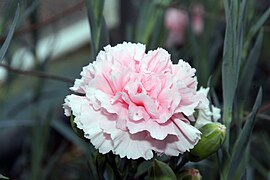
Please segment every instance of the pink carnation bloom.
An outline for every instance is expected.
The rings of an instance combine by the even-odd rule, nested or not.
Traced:
[[[203,93],[197,93],[197,80],[195,76],[195,69],[191,67],[188,63],[181,60],[174,66],[170,59],[170,54],[165,50],[161,48],[145,53],[145,46],[141,44],[125,43],[112,47],[108,45],[97,56],[96,61],[83,68],[81,75],[81,79],[76,79],[75,83],[71,90],[86,95],[80,96],[74,94],[68,95],[65,99],[64,107],[66,116],[74,115],[77,127],[83,130],[84,134],[99,151],[104,154],[110,151],[123,157],[134,159],[142,158],[149,159],[153,157],[153,150],[159,154],[164,154],[172,156],[177,156],[181,153],[193,148],[200,138],[200,131],[191,125],[188,118],[192,116],[196,108],[200,108],[200,106],[209,105],[209,101]]]

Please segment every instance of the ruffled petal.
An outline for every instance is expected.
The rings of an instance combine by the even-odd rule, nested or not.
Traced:
[[[172,63],[170,59],[170,55],[165,49],[159,48],[158,49],[153,51],[149,51],[143,60],[144,62],[141,66],[141,71],[147,73],[152,73],[150,72],[159,73],[163,73],[170,72],[171,70]]]
[[[94,145],[96,149],[98,149],[100,153],[105,154],[114,149],[113,146],[112,139],[111,141],[110,135],[109,135],[101,132],[97,134],[91,138],[91,143]]]
[[[64,110],[65,110],[65,114],[68,116],[70,116],[72,110],[72,114],[76,116],[80,116],[81,114],[81,106],[85,104],[88,104],[88,101],[86,97],[82,96],[80,96],[72,94],[73,95],[69,95],[65,98],[64,102],[65,100],[65,102],[63,106]]]
[[[177,133],[177,135],[169,135],[162,141],[158,140],[154,140],[153,143],[154,148],[155,146],[155,151],[166,154],[172,156],[178,156],[181,152],[181,154],[191,149],[196,145],[200,138],[200,131],[192,126],[180,120],[174,120],[173,122],[175,126],[174,127],[174,128]]]
[[[82,125],[81,127],[83,130],[86,138],[90,139],[92,144],[98,149],[100,153],[106,153],[113,149],[113,143],[109,135],[103,132],[102,125],[102,124],[106,122],[109,123],[109,119],[102,111],[98,111],[94,110],[90,105],[87,106],[85,105],[81,107],[81,111],[82,111],[80,118],[77,122],[75,120],[74,122]]]
[[[140,132],[145,131],[149,132],[149,136],[155,139],[162,140],[164,140],[169,134],[173,134],[176,135],[178,134],[174,131],[174,127],[172,123],[170,122],[168,122],[161,124],[151,119],[145,122],[143,121],[145,120],[137,121],[127,121],[127,126],[129,130],[130,133],[133,134]]]
[[[137,159],[141,157],[145,159],[146,160],[151,159],[153,156],[152,147],[150,143],[147,139],[147,134],[144,132],[133,134],[128,133],[130,132],[124,131],[115,131],[117,132],[112,135],[111,134],[114,144],[114,153],[120,155],[121,158],[126,157],[129,159]]]

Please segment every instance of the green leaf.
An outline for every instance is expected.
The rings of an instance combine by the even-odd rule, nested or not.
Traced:
[[[2,46],[0,50],[0,63],[2,62],[5,55],[12,39],[17,23],[19,19],[20,8],[19,3],[16,10],[15,16],[11,25],[8,33],[3,45]]]
[[[223,108],[223,120],[226,127],[229,127],[232,120],[232,114],[234,99],[235,99],[236,89],[238,85],[239,76],[241,61],[243,45],[244,26],[246,19],[246,12],[247,2],[246,0],[240,1],[235,1],[231,0],[230,7],[227,0],[224,1],[226,16],[226,23],[227,23],[224,42],[223,56],[222,73],[223,98],[224,105]],[[228,147],[229,141],[229,135],[225,142],[226,147]]]
[[[243,56],[244,60],[247,56],[246,54],[248,53],[249,45],[250,47],[250,42],[252,42],[252,39],[260,29],[263,25],[270,15],[270,8],[268,8],[268,9],[257,21],[256,19],[256,24],[253,25],[248,33],[245,44],[244,43]]]
[[[245,81],[246,85],[249,86],[251,81],[254,70],[250,72],[251,69],[244,70],[249,74],[245,78],[249,79],[240,79],[245,76],[243,76],[243,68],[240,75],[240,69],[241,65],[246,68],[255,68],[253,67],[248,67],[252,65],[243,64],[248,61],[243,61],[246,57],[245,52],[249,39],[246,40],[245,47],[243,43],[243,39],[245,32],[246,18],[247,0],[238,1],[228,0],[224,0],[225,11],[226,17],[226,23],[227,23],[225,35],[223,56],[222,73],[223,99],[223,121],[226,126],[228,131],[225,141],[223,152],[227,152],[228,156],[226,155],[222,157],[225,157],[222,168],[222,178],[227,177],[228,173],[232,174],[230,178],[234,177],[235,172],[238,167],[232,168],[232,164],[236,166],[240,163],[234,160],[239,158],[236,152],[232,151],[232,155],[228,154],[231,150],[230,139],[235,139],[230,137],[230,125],[233,118],[233,107],[238,108],[238,112],[234,113],[235,116],[241,116],[242,109],[240,104],[234,106],[235,99],[236,95],[236,88],[241,93],[240,97],[244,95],[240,89],[246,87],[241,86],[241,82]],[[259,49],[261,38],[261,34],[256,41],[256,46],[253,52],[249,54],[250,56],[249,58],[250,64],[257,62],[253,58],[260,55],[258,54],[255,49]],[[235,117],[235,121],[236,127],[240,129],[240,121],[236,120],[240,118]],[[235,140],[238,144],[239,139]],[[249,91],[246,88],[245,91]],[[233,163],[229,163],[233,161],[235,162]],[[232,173],[230,172],[235,171]]]
[[[105,21],[103,14],[102,16],[104,4],[104,0],[86,0],[86,5],[88,18],[90,26],[91,34],[91,46],[92,58],[94,59],[98,53],[103,47],[109,43],[109,37],[108,32]]]
[[[148,173],[148,179],[151,180],[176,180],[176,176],[172,169],[171,170],[170,166],[163,162],[155,159],[152,163],[152,165],[149,170]]]
[[[248,118],[234,146],[232,153],[232,157],[230,162],[229,169],[227,175],[227,179],[233,179],[236,170],[239,164],[239,163],[243,157],[242,150],[245,148],[249,141],[251,135],[255,120],[255,117],[257,113],[259,107],[260,107],[262,99],[262,89],[260,88],[254,105],[251,113],[250,113]]]
[[[223,97],[223,120],[226,127],[228,127],[231,121],[232,117],[232,107],[235,94],[235,92],[237,85],[238,75],[238,71],[239,67],[237,66],[238,64],[236,61],[234,49],[236,48],[235,46],[235,42],[237,38],[236,31],[236,24],[234,3],[231,3],[231,5],[229,8],[229,4],[227,0],[224,1],[226,16],[226,27],[224,43],[223,56],[222,71],[222,75]]]
[[[250,52],[246,61],[244,62],[243,63],[243,69],[242,69],[240,78],[239,83],[239,91],[240,93],[238,94],[241,101],[244,103],[243,101],[245,100],[248,94],[252,80],[256,65],[257,62],[259,58],[261,50],[263,39],[263,33],[261,30],[257,37],[254,45]]]
[[[35,123],[33,127],[32,126],[33,135],[32,142],[31,147],[32,145],[31,152],[31,172],[30,179],[39,179],[39,177],[42,172],[42,161],[45,155],[46,149],[48,142],[50,128],[51,118],[52,120],[53,111],[51,107],[50,110],[46,113],[44,121],[39,116],[37,117],[38,121],[35,121]]]
[[[256,34],[257,32],[262,26],[266,21],[270,15],[270,6],[260,18],[257,22],[251,29],[251,34],[252,36]]]
[[[162,27],[164,26],[159,26],[159,24],[163,16],[165,10],[164,6],[168,5],[171,1],[172,0],[164,0],[162,1],[144,1],[143,5],[141,6],[138,20],[136,26],[135,40],[136,42],[140,42],[144,44],[148,44],[151,45],[150,41],[153,36],[153,43],[156,41],[155,36],[156,32],[160,31],[154,28],[158,27]]]
[[[149,49],[155,49],[159,47],[163,47],[165,40],[166,42],[167,32],[164,25],[164,18],[163,20],[164,14],[163,16],[164,11],[163,13],[162,11],[162,15],[157,17],[157,20],[153,28],[154,30],[151,34],[151,36],[149,44]]]

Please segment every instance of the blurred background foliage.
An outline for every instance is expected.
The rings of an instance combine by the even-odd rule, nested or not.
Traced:
[[[199,86],[211,86],[210,98],[212,102],[223,110],[223,117],[222,122],[226,124],[229,135],[222,149],[215,154],[204,160],[197,163],[187,163],[186,167],[198,168],[204,179],[270,179],[270,136],[269,132],[270,118],[270,18],[270,2],[266,0],[215,1],[211,0],[198,1],[194,0],[162,0],[152,1],[140,0],[136,1],[128,0],[87,0],[83,1],[69,0],[10,0],[0,2],[0,107],[0,174],[15,179],[87,179],[96,177],[105,172],[101,169],[96,170],[94,166],[101,167],[109,172],[114,172],[114,164],[107,165],[105,157],[100,157],[89,143],[79,138],[71,128],[69,119],[63,115],[62,105],[64,97],[70,93],[69,88],[73,83],[74,79],[79,77],[82,67],[95,60],[96,54],[107,44],[115,45],[124,41],[139,42],[146,44],[146,48],[153,49],[162,47],[168,50],[175,64],[181,57],[196,68]],[[172,35],[173,29],[168,23],[169,9],[177,9],[183,17],[181,34]],[[203,26],[200,32],[196,31],[193,24],[198,16]],[[137,174],[142,175],[149,164],[145,163],[140,163]],[[260,107],[260,93],[253,108],[260,85],[263,89],[261,106]],[[110,179],[117,179],[117,173],[115,177],[106,176]],[[130,166],[139,165],[130,161]]]

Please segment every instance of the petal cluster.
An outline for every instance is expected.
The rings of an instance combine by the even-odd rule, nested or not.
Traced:
[[[221,113],[220,115],[221,110],[213,105],[209,103],[205,105],[202,107],[198,108],[198,114],[197,119],[195,125],[195,127],[199,129],[205,125],[213,122],[217,122],[221,117]],[[206,96],[208,95],[209,89],[210,88],[205,88],[202,87],[197,91],[198,95],[200,93]]]
[[[78,128],[82,129],[86,138],[90,139],[91,143],[103,154],[107,153],[111,150],[114,154],[133,159],[137,159],[141,157],[145,159],[149,159],[153,157],[153,150],[159,154],[164,154],[172,156],[176,156],[194,147],[200,138],[200,131],[196,128],[190,125],[189,119],[193,114],[196,108],[203,105],[209,105],[209,101],[204,93],[197,93],[197,80],[195,76],[195,69],[190,66],[186,61],[179,60],[178,64],[172,64],[169,53],[165,50],[161,48],[145,53],[145,46],[141,44],[129,43],[124,42],[113,47],[109,45],[104,48],[98,55],[94,62],[83,68],[80,79],[76,79],[74,86],[70,88],[75,92],[83,94],[83,97],[73,94],[66,96],[64,105],[65,115],[70,116],[72,113],[75,117],[74,121]]]

